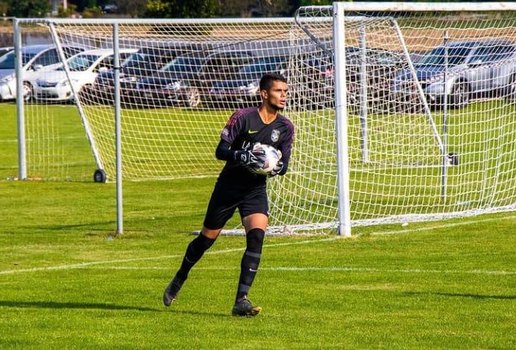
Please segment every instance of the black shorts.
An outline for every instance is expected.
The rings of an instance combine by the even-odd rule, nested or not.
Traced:
[[[268,199],[265,185],[248,188],[244,187],[236,186],[226,182],[222,182],[218,181],[216,184],[210,199],[204,221],[204,227],[215,230],[223,228],[227,222],[233,215],[237,207],[242,219],[250,214],[261,213],[268,216]]]

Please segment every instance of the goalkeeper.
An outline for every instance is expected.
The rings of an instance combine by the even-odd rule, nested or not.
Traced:
[[[294,135],[294,127],[291,121],[279,113],[286,105],[288,88],[286,79],[280,74],[265,74],[260,80],[260,95],[263,103],[258,107],[246,108],[236,111],[230,118],[221,132],[221,138],[215,153],[217,159],[227,161],[219,176],[209,202],[201,232],[188,246],[180,268],[164,291],[163,304],[168,307],[176,298],[191,269],[214,243],[226,223],[238,208],[242,223],[246,233],[246,248],[241,261],[241,270],[232,314],[236,316],[255,316],[261,311],[260,307],[253,305],[247,297],[259,266],[265,233],[268,223],[268,200],[266,190],[267,176],[256,174],[251,170],[262,168],[265,154],[262,150],[253,150],[253,146],[258,143],[270,145],[281,151],[282,158],[268,176],[284,175],[287,171]]]

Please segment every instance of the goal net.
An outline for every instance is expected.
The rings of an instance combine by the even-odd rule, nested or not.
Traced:
[[[337,94],[345,95],[343,102],[347,128],[348,166],[350,215],[352,225],[440,219],[496,211],[516,209],[515,115],[516,47],[516,6],[508,4],[458,4],[350,3],[339,5],[343,13],[334,13],[334,8],[308,7],[299,9],[296,21],[307,35],[315,41],[323,54],[332,41],[328,36],[329,29],[320,19],[332,16],[344,26],[343,36],[337,39],[344,42],[344,50],[335,53],[334,67],[345,72],[343,87]],[[315,104],[312,98],[324,93],[326,86],[322,84],[315,88],[307,84],[299,84],[304,91],[299,95],[308,97],[294,103],[294,109],[307,110],[314,106],[340,109],[332,104],[335,100]],[[332,165],[321,163],[317,170],[329,169]],[[309,75],[298,69],[301,79],[308,79]],[[322,115],[323,111],[306,112]],[[336,149],[328,147],[333,156]],[[325,153],[320,150],[318,159]],[[319,78],[318,83],[327,81]]]
[[[434,219],[516,209],[516,50],[516,16],[511,6],[489,4],[494,11],[464,9],[439,3],[427,8],[399,3],[348,3],[330,7],[303,7],[293,19],[138,20],[40,20],[65,64],[61,70],[35,71],[26,80],[27,162],[28,176],[46,179],[90,180],[96,167],[105,171],[109,180],[115,180],[115,112],[120,112],[122,124],[121,137],[124,181],[216,176],[224,164],[213,157],[221,129],[234,110],[259,104],[257,81],[264,72],[280,72],[289,79],[290,99],[284,114],[296,125],[296,138],[288,175],[269,180],[272,229],[288,233],[313,229],[323,232],[339,227],[339,188],[345,180],[349,186],[348,206],[352,226]],[[338,164],[336,118],[345,119],[348,157],[345,164]],[[343,23],[345,52],[335,52],[335,21]],[[80,47],[85,51],[65,61],[64,47]],[[115,68],[113,55],[117,51],[120,65]],[[335,93],[345,96],[337,106]],[[115,85],[115,69],[119,70],[119,84]],[[344,5],[343,16],[333,10]],[[337,175],[345,165],[345,177]],[[119,96],[120,110],[114,109]]]

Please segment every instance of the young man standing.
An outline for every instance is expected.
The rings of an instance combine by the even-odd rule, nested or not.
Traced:
[[[286,103],[288,88],[286,79],[278,74],[265,74],[260,81],[260,93],[262,100],[260,107],[246,108],[236,111],[230,118],[222,131],[220,141],[215,152],[217,159],[227,161],[218,178],[209,203],[201,232],[188,246],[180,268],[164,292],[163,303],[168,307],[175,300],[192,267],[198,262],[206,250],[212,246],[226,223],[238,208],[246,234],[246,248],[241,261],[241,271],[234,305],[232,311],[233,316],[255,316],[261,311],[261,307],[253,306],[247,296],[259,267],[265,233],[268,223],[268,200],[266,190],[267,176],[256,174],[251,170],[262,168],[264,161],[264,151],[253,151],[253,146],[257,143],[270,145],[281,151],[282,159],[268,176],[284,175],[288,167],[294,135],[294,127],[290,120],[278,113],[284,109]]]

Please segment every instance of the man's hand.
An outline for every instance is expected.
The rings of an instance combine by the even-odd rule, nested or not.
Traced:
[[[279,160],[276,165],[269,174],[269,177],[271,177],[275,176],[279,174],[283,168],[284,163],[280,160]]]
[[[243,151],[236,151],[234,155],[235,155],[235,160],[244,166],[248,166],[254,169],[259,169],[263,167],[265,163],[265,151],[261,150],[256,150],[252,151],[250,150],[246,151],[242,150]]]

